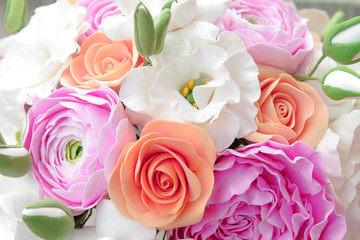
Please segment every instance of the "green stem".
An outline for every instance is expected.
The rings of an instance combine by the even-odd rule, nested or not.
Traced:
[[[6,145],[6,142],[1,133],[0,131],[0,145]]]
[[[319,78],[308,76],[294,76],[295,79],[299,81],[306,81],[313,80],[317,81],[321,83],[321,79]]]
[[[310,77],[314,74],[321,62],[325,59],[326,55],[322,55],[317,62],[313,68],[309,75]]]

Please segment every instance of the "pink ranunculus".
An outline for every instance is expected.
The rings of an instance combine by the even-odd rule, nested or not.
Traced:
[[[312,59],[313,39],[311,34],[306,25],[307,20],[299,16],[291,4],[282,0],[232,0],[232,2],[224,15],[215,23],[219,26],[221,31],[232,31],[242,38],[249,52],[257,63],[282,69],[291,75],[298,74],[304,74],[307,63]]]
[[[116,0],[103,0],[99,1],[89,0],[78,0],[77,5],[85,7],[86,11],[85,19],[84,20],[90,24],[90,28],[88,30],[84,35],[86,37],[90,36],[90,35],[99,30],[99,28],[103,20],[108,17],[121,14],[121,12],[118,7],[116,3]]]
[[[23,145],[31,153],[33,160],[33,171],[40,187],[40,197],[45,198],[54,198],[62,201],[76,214],[95,206],[100,199],[107,195],[107,177],[110,173],[108,169],[117,163],[108,162],[106,158],[112,146],[117,142],[117,150],[129,142],[136,140],[135,130],[125,114],[122,104],[118,101],[118,97],[114,91],[107,87],[101,87],[95,90],[85,90],[74,88],[61,88],[45,98],[37,99],[28,112],[26,126],[23,133]]]
[[[312,148],[301,142],[297,142],[292,145],[283,145],[269,140],[261,143],[250,145],[233,150],[226,150],[218,156],[215,166],[215,183],[212,195],[208,201],[202,221],[196,224],[176,229],[168,233],[169,239],[177,239],[192,238],[196,240],[203,239],[311,239],[329,240],[342,239],[346,230],[345,217],[336,214],[334,200],[330,195],[323,160],[320,155]]]

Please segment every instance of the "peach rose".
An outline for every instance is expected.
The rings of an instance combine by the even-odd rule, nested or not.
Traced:
[[[256,105],[259,110],[255,120],[258,126],[257,131],[250,134],[244,138],[252,142],[259,142],[267,140],[271,140],[285,144],[291,144],[297,141],[302,141],[315,148],[322,138],[328,126],[328,115],[327,108],[314,88],[306,83],[296,81],[293,77],[276,68],[260,66],[260,72],[259,76],[261,91],[261,95]]]
[[[214,185],[213,167],[216,157],[215,147],[210,136],[202,129],[193,125],[161,120],[157,120],[148,123],[144,128],[138,141],[126,145],[120,155],[117,165],[111,175],[108,184],[108,191],[111,199],[121,214],[129,219],[133,219],[145,225],[158,228],[160,230],[165,230],[197,223],[202,219],[206,203],[210,196]]]
[[[97,88],[103,85],[110,87],[117,92],[123,79],[127,72],[133,68],[137,67],[142,63],[142,59],[137,52],[135,46],[134,48],[132,39],[117,41],[113,41],[106,36],[103,32],[99,31],[86,38],[80,49],[78,56],[74,58],[70,65],[63,73],[59,82],[64,86],[75,86],[85,88]]]

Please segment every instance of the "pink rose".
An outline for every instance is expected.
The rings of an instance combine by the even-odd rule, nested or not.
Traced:
[[[115,0],[103,0],[99,1],[89,0],[79,0],[78,2],[77,0],[77,5],[85,7],[86,10],[85,21],[89,23],[90,24],[90,28],[88,30],[84,35],[87,37],[99,30],[100,25],[104,19],[110,16],[118,15],[122,13],[121,12],[118,7]]]
[[[216,22],[222,32],[226,30],[234,32],[242,38],[249,52],[257,63],[283,69],[290,74],[303,74],[307,64],[311,59],[313,46],[313,38],[306,25],[306,19],[299,16],[294,8],[289,3],[282,0],[233,0],[225,14]]]
[[[45,98],[37,99],[28,112],[26,126],[23,135],[23,145],[31,153],[33,160],[33,171],[40,187],[40,197],[45,198],[54,198],[62,201],[76,214],[95,206],[100,199],[107,195],[107,174],[104,168],[108,168],[116,163],[104,161],[115,139],[116,132],[122,132],[121,139],[115,140],[121,143],[119,147],[136,140],[134,128],[127,118],[122,105],[118,104],[118,97],[114,91],[106,87],[95,90],[85,90],[73,88],[61,88]]]
[[[250,145],[234,150],[226,150],[218,156],[215,166],[215,183],[212,195],[208,201],[202,221],[196,224],[176,229],[168,233],[169,239],[182,239],[186,238],[201,239],[323,239],[342,239],[346,230],[345,218],[336,214],[334,201],[327,190],[327,180],[323,160],[320,154],[302,142],[297,142],[292,145],[284,145],[270,141],[257,144]]]

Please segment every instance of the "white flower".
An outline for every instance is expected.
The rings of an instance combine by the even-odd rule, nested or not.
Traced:
[[[138,125],[140,129],[149,121],[153,119],[162,119],[188,123],[199,126],[208,132],[214,141],[218,152],[229,146],[235,138],[240,138],[257,129],[254,120],[257,110],[254,104],[260,96],[260,90],[258,78],[258,69],[252,58],[247,52],[241,40],[235,34],[228,32],[221,33],[216,40],[217,29],[214,25],[203,22],[195,22],[185,28],[168,34],[167,42],[163,52],[152,60],[154,65],[149,67],[142,67],[134,69],[126,76],[119,93],[120,98],[126,106],[129,116],[133,123]],[[188,85],[190,80],[199,83],[204,83],[209,80],[207,84],[195,86],[192,91],[194,100],[198,108],[194,107],[182,94],[184,88]]]
[[[228,6],[229,1],[225,0],[179,0],[173,3],[171,7],[172,16],[170,21],[169,30],[172,30],[182,28],[188,25],[193,21],[204,21],[212,23],[215,23],[218,19],[226,10]],[[142,0],[143,4],[147,7],[155,19],[158,16],[164,4],[168,2],[168,0]],[[117,0],[120,11],[131,18],[138,2],[139,1]]]
[[[84,8],[75,6],[71,4],[66,0],[60,0],[55,3],[50,5],[37,8],[28,25],[20,32],[0,40],[0,88],[1,92],[0,101],[1,105],[0,116],[0,131],[9,131],[6,126],[11,125],[11,129],[18,131],[21,130],[19,124],[23,122],[24,115],[23,106],[25,102],[31,104],[33,97],[36,96],[42,97],[47,95],[56,88],[60,76],[62,72],[68,65],[72,59],[71,55],[78,50],[77,38],[84,32],[86,27],[83,23],[85,12]],[[7,133],[9,141],[13,143],[15,132],[11,133]]]
[[[96,210],[96,232],[99,239],[128,240],[135,240],[139,239],[146,240],[151,240],[155,239],[156,233],[156,229],[142,225],[142,224],[136,221],[128,219],[121,215],[111,201],[107,199],[103,199],[98,203]]]
[[[344,217],[346,217],[348,229],[348,234],[352,236],[354,240],[360,233],[360,208],[359,204],[360,200],[360,120],[360,110],[354,110],[336,119],[329,127],[330,129],[324,137],[317,149],[323,156],[327,170],[327,174],[334,188],[336,195],[345,211]]]
[[[20,178],[10,178],[0,175],[0,235],[2,239],[17,239],[40,240],[40,238],[36,237],[27,227],[22,220],[22,213],[23,207],[27,204],[31,203],[38,200],[37,194],[38,190],[37,184],[34,177],[30,173]]]

